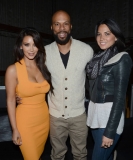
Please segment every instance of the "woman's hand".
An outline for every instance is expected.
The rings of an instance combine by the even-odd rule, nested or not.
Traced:
[[[111,146],[113,143],[113,139],[108,138],[104,136],[103,136],[102,140],[102,144],[101,147],[107,148]]]
[[[20,134],[16,128],[14,131],[13,129],[13,134],[12,139],[14,144],[17,145],[22,145],[22,142]]]

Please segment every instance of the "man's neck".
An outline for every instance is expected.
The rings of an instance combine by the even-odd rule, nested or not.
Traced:
[[[60,52],[63,54],[66,54],[70,51],[71,43],[72,40],[71,39],[68,41],[69,42],[64,45],[57,44],[58,47]]]

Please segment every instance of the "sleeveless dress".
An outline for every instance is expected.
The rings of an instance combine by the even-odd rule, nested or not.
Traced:
[[[47,104],[45,100],[45,94],[49,91],[50,87],[49,83],[45,80],[41,83],[37,83],[29,81],[28,76],[28,74],[24,60],[23,59],[19,62],[21,62],[21,64],[17,62],[15,64],[17,72],[18,80],[18,84],[16,88],[16,94],[22,98],[21,104],[16,107],[16,117],[17,127],[21,136],[22,141],[22,145],[20,146],[19,146],[23,156],[24,160],[39,160],[40,157],[43,152],[46,141],[48,136],[49,130],[49,113]]]

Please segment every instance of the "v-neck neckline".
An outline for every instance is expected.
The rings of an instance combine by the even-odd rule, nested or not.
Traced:
[[[33,84],[39,85],[44,83],[45,82],[47,81],[45,80],[41,82],[33,82],[29,80],[28,73],[26,66],[26,64],[23,58],[21,61],[25,68],[27,79],[27,81]]]

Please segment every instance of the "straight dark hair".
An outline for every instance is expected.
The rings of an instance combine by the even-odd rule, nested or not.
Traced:
[[[42,74],[45,80],[47,80],[50,85],[50,90],[52,94],[53,92],[53,87],[51,81],[51,75],[47,68],[46,64],[45,66],[46,59],[46,55],[45,50],[42,39],[39,32],[35,29],[31,27],[27,27],[22,30],[18,36],[17,41],[16,39],[16,43],[14,47],[15,62],[19,62],[20,64],[20,61],[24,56],[23,50],[21,49],[20,48],[22,44],[22,42],[25,36],[30,36],[32,37],[36,47],[38,48],[38,52],[35,58],[35,61],[38,68]]]
[[[95,29],[95,39],[97,36],[98,29],[101,24],[103,24],[107,25],[107,26],[110,30],[115,36],[117,39],[117,40],[114,45],[115,46],[116,46],[119,52],[123,51],[125,48],[125,39],[123,34],[119,26],[118,25],[114,20],[109,18],[110,19],[105,19],[101,20],[96,24]]]

